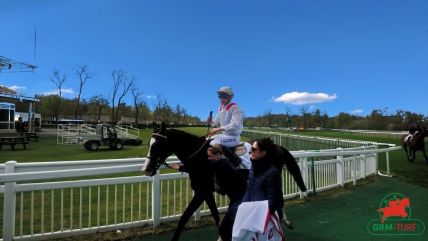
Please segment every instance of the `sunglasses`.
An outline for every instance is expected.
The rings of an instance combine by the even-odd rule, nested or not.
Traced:
[[[257,148],[251,147],[251,152],[256,152],[254,151],[259,150],[259,148]]]
[[[224,93],[219,93],[218,96],[219,99],[225,99],[230,97],[228,94]]]

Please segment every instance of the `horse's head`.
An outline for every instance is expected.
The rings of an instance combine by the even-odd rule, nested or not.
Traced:
[[[149,145],[147,160],[144,164],[142,171],[144,171],[145,175],[151,176],[155,175],[159,167],[166,162],[167,157],[169,157],[172,153],[171,147],[168,138],[167,134],[166,125],[162,123],[160,128],[155,126],[152,135]]]

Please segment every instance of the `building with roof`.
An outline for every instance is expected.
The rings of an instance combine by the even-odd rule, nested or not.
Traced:
[[[41,115],[35,112],[34,103],[39,102],[38,99],[17,94],[16,92],[4,86],[0,86],[0,129],[12,130],[17,128],[17,124],[19,125],[26,126],[26,130],[30,132],[34,131],[41,127]]]

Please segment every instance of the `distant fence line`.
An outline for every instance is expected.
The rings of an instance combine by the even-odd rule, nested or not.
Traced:
[[[178,220],[193,195],[187,173],[157,173],[154,177],[142,176],[139,172],[146,158],[129,158],[125,159],[23,163],[12,161],[0,165],[0,200],[3,204],[0,240],[40,240],[50,238],[59,238],[91,233],[141,226],[157,226],[162,222]],[[378,173],[378,153],[385,153],[389,164],[388,152],[401,148],[391,145],[380,149],[378,144],[358,143],[351,141],[352,147],[307,151],[293,151],[292,154],[297,158],[304,181],[310,193],[335,188],[351,181],[356,186],[357,180]],[[285,170],[282,177],[284,198],[291,198],[297,196],[304,198],[307,193],[301,193],[290,175]],[[221,212],[227,209],[227,198],[216,194],[216,201]],[[205,205],[195,213],[195,219],[210,214]],[[285,142],[288,137],[271,135],[276,142]],[[176,157],[170,157],[167,162],[177,162]],[[245,131],[245,135],[251,135],[255,138],[256,133]],[[124,174],[129,175],[124,177],[111,177]],[[322,147],[334,144],[318,144]],[[323,142],[319,139],[306,139],[313,140]]]
[[[400,138],[404,135],[408,134],[408,131],[393,131],[371,130],[362,130],[340,129],[329,129],[329,130],[337,132],[346,133],[357,136],[364,137],[371,137],[392,138]],[[253,127],[252,129],[248,129],[246,130],[251,130],[269,132],[273,133],[276,132],[286,132],[283,134],[287,134],[296,133],[297,136],[299,134],[293,130],[291,130],[288,128],[271,128],[265,127],[255,128]],[[321,133],[325,131],[326,130],[307,129],[313,131],[318,131]]]
[[[285,147],[289,150],[320,150],[325,149],[346,148],[359,147],[364,146],[379,145],[379,143],[367,141],[362,141],[352,140],[333,138],[322,137],[306,136],[295,134],[268,131],[254,130],[245,129],[241,135],[251,139],[255,139],[264,137],[268,136],[272,138],[275,143]],[[389,143],[384,145],[390,145]]]
[[[364,130],[357,130],[339,129],[333,129],[333,130],[351,134],[356,136],[367,137],[372,137],[391,138],[400,138],[404,135],[408,134],[408,131],[384,131]]]

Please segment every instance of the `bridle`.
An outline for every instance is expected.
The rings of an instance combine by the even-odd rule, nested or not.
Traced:
[[[163,165],[168,168],[173,169],[166,161],[167,158],[163,159],[163,161],[158,161],[158,160],[162,158],[158,158],[156,165],[155,166],[155,170],[157,170]],[[155,136],[160,137],[164,139],[168,139],[168,137],[164,135],[162,135],[158,133],[152,133],[152,137]]]

